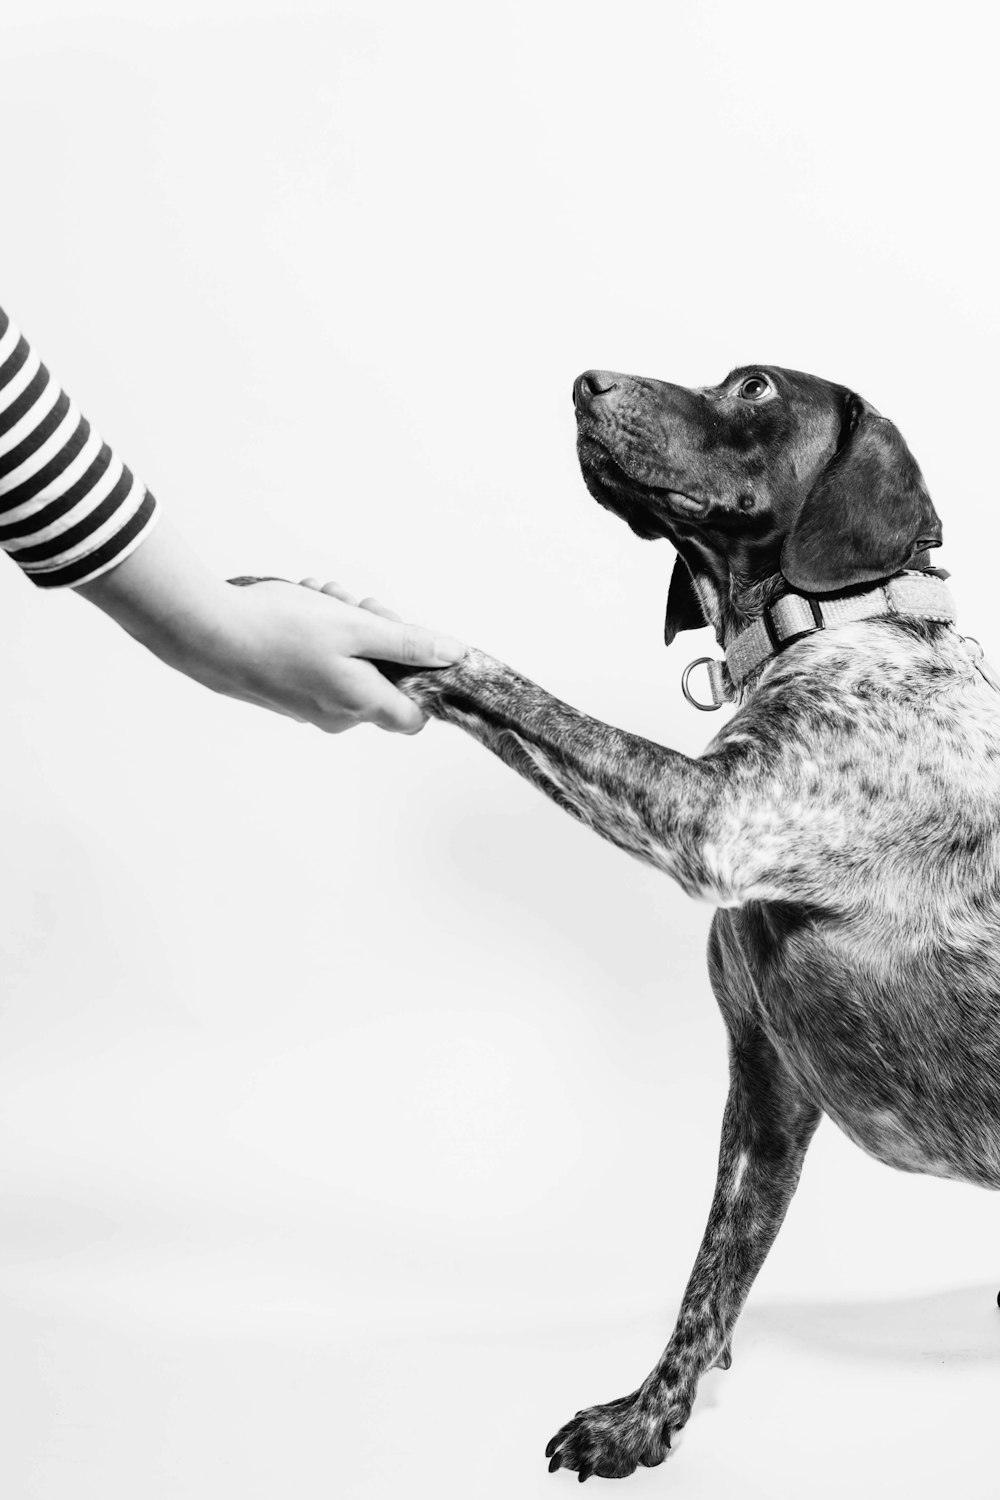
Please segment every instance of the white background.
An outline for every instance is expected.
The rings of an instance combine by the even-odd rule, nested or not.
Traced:
[[[711,1193],[727,1063],[702,956],[711,912],[579,828],[456,732],[434,725],[412,742],[365,730],[335,740],[211,695],[167,671],[76,597],[39,595],[10,565],[3,580],[2,1014],[0,1018],[0,1364],[4,1418],[0,1486],[17,1500],[556,1496],[576,1477],[545,1474],[544,1442],[577,1407],[632,1390],[660,1352],[696,1251]],[[996,652],[995,47],[980,6],[709,4],[171,3],[33,4],[4,5],[0,126],[5,151],[0,296],[63,383],[219,571],[331,576],[485,647],[593,714],[694,753],[718,727],[679,699],[680,668],[713,645],[706,634],[659,643],[671,549],[642,543],[590,502],[576,468],[570,382],[589,365],[711,384],[739,361],[770,360],[850,383],[899,423],[919,458],[942,517],[962,626]],[[825,1125],[736,1337],[732,1371],[710,1376],[675,1458],[628,1481],[630,1495],[768,1497],[995,1495],[1000,1249],[995,1197],[880,1168]]]

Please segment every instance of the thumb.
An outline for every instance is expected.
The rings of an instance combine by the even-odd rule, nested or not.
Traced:
[[[467,647],[453,637],[436,634],[422,627],[389,619],[365,610],[365,625],[358,632],[358,641],[353,651],[353,655],[375,660],[383,660],[413,667],[431,667],[452,665],[466,655]]]

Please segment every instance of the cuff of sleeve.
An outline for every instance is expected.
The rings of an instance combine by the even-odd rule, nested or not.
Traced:
[[[142,504],[125,525],[96,549],[67,565],[48,572],[33,572],[28,575],[37,587],[47,589],[74,587],[90,582],[115,568],[140,546],[150,533],[160,516],[160,507],[151,492],[147,491]]]

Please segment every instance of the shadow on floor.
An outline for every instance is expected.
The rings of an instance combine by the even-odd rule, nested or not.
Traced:
[[[751,1302],[739,1320],[733,1345],[748,1340],[783,1338],[822,1353],[852,1358],[913,1364],[932,1363],[971,1367],[992,1360],[1000,1367],[1000,1310],[997,1305],[1000,1272],[996,1283],[894,1299],[836,1303],[816,1301],[761,1305]]]

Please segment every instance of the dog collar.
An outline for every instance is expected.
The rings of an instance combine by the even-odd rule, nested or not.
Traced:
[[[906,571],[859,593],[843,597],[822,599],[791,592],[766,605],[761,616],[727,643],[724,662],[705,656],[690,663],[680,679],[684,696],[692,705],[704,711],[713,711],[734,700],[743,684],[769,660],[799,640],[818,631],[849,622],[885,616],[900,616],[952,623],[956,617],[955,605],[942,577],[933,571]],[[692,694],[687,683],[691,674],[699,665],[706,665],[712,703],[699,702]]]

